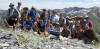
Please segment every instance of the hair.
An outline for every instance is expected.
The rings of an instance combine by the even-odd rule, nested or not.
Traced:
[[[43,11],[48,11],[45,9],[43,9]]]
[[[28,7],[24,7],[23,10],[28,10]]]

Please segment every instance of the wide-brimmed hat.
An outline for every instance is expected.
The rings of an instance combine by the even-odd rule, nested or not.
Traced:
[[[79,16],[74,16],[76,18]]]
[[[59,23],[57,22],[54,24],[59,25]]]
[[[85,18],[86,18],[90,17],[86,15]]]
[[[69,18],[69,16],[66,16],[66,18]]]
[[[80,18],[83,18],[83,16],[80,16]]]
[[[11,2],[9,6],[14,6],[13,2],[12,4]]]

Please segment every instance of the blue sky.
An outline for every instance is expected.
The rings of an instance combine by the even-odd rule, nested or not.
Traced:
[[[0,9],[8,9],[9,7],[9,3],[14,3],[15,5],[16,6],[17,6],[17,2],[22,2],[22,7],[27,7],[32,8],[30,7],[34,6],[39,9],[44,8],[51,9],[55,9],[59,8],[57,9],[68,7],[83,7],[87,8],[91,7],[96,6],[100,7],[100,0],[0,0]]]

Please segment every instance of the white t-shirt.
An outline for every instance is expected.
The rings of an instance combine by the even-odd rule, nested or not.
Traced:
[[[55,23],[59,21],[59,16],[58,15],[54,15],[54,17],[53,15],[51,19],[53,23]]]
[[[18,13],[19,17],[18,15],[19,19],[21,16],[21,7],[18,7],[17,5],[16,9]]]

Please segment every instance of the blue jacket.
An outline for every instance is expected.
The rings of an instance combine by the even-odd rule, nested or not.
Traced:
[[[24,21],[22,25],[24,27],[28,30],[32,29],[30,28],[32,27],[33,29],[33,25],[34,26],[32,22],[30,22]]]
[[[37,13],[38,12],[34,12],[30,11],[28,14],[28,17],[32,17],[32,19],[34,19]]]

